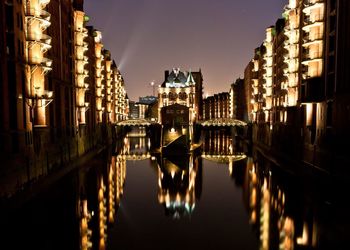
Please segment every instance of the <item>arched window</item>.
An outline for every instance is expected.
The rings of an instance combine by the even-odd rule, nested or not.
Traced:
[[[173,92],[170,92],[169,94],[169,98],[171,101],[175,101],[177,98],[177,94]]]
[[[179,99],[183,101],[187,99],[187,94],[184,92],[180,92],[179,95]]]

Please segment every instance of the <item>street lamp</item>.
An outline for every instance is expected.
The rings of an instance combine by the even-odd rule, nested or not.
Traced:
[[[153,81],[149,84],[152,86],[153,92],[153,96],[155,96],[155,82]]]

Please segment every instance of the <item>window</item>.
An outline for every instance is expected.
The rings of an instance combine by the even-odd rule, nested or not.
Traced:
[[[177,98],[177,94],[172,92],[170,93],[169,94],[169,98],[171,101],[175,101]]]

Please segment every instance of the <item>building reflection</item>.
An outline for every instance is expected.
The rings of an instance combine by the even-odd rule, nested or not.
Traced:
[[[79,200],[79,209],[78,214],[79,212],[80,226],[80,249],[85,250],[92,249],[92,231],[90,227],[89,226],[89,222],[91,221],[92,215],[88,210],[87,201],[86,199],[82,200]]]
[[[204,139],[203,147],[202,158],[215,162],[228,164],[229,169],[229,173],[232,177],[234,165],[234,162],[237,162],[246,158],[246,154],[243,152],[243,148],[241,142],[234,137],[230,129],[224,129],[220,130],[214,129],[216,130],[210,130],[204,131],[203,135]]]
[[[176,219],[191,215],[195,208],[196,203],[200,198],[202,186],[202,163],[201,158],[197,155],[192,154],[180,157],[168,158],[160,156],[157,161],[158,169],[158,200],[160,204],[164,206],[166,215]]]
[[[126,138],[118,149],[117,155],[107,155],[107,159],[108,164],[104,165],[107,162],[104,160],[98,161],[98,166],[94,166],[85,171],[82,170],[79,174],[79,185],[78,216],[80,223],[80,248],[85,250],[92,249],[105,250],[107,245],[107,236],[108,228],[115,222],[123,191],[126,175],[126,163],[127,157],[132,151],[133,153],[132,143]]]
[[[318,219],[314,213],[317,208],[309,207],[310,204],[305,204],[305,194],[294,191],[299,189],[295,186],[291,187],[291,185],[297,185],[290,182],[290,177],[286,177],[286,173],[280,173],[273,168],[271,163],[259,160],[254,160],[250,157],[247,158],[242,182],[243,188],[243,199],[249,215],[250,223],[252,227],[259,235],[260,249],[282,249],[286,250],[301,249],[317,249],[317,243],[319,236]]]
[[[121,147],[117,149],[118,155],[122,156],[126,160],[143,160],[147,159],[151,157],[150,151],[151,145],[151,141],[149,137],[146,137],[145,132],[145,128],[139,128],[137,131],[133,130],[132,132],[127,134],[127,135],[124,139],[122,147]]]

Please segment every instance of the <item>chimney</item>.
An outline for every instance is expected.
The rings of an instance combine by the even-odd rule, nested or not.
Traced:
[[[166,70],[165,73],[165,80],[166,82],[169,76],[169,70]]]

